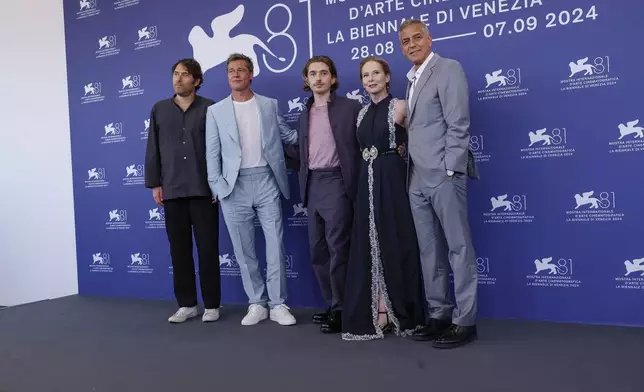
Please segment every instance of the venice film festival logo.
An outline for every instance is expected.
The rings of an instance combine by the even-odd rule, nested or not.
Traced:
[[[526,275],[527,286],[538,287],[580,288],[581,280],[574,278],[574,273],[573,260],[570,258],[564,258],[544,257],[546,258],[536,259],[533,262],[533,273]]]
[[[126,141],[126,137],[123,134],[123,124],[119,122],[112,122],[107,124],[103,128],[103,133],[104,133],[101,137],[101,144],[106,144],[121,143]]]
[[[148,210],[148,218],[145,222],[145,229],[165,229],[165,212],[163,207],[155,207]]]
[[[151,25],[147,26],[143,26],[137,30],[137,37],[138,39],[134,42],[135,50],[142,50],[152,48],[161,45],[162,41],[158,37],[158,29],[156,25]]]
[[[90,272],[109,273],[113,272],[113,268],[111,265],[111,257],[109,253],[103,253],[100,252],[92,254],[92,262],[89,267],[90,267]]]
[[[493,100],[497,99],[514,98],[522,96],[526,96],[529,92],[529,88],[523,87],[522,82],[521,68],[512,68],[508,69],[500,68],[488,73],[486,73],[484,78],[485,82],[485,87],[477,92],[478,96],[478,101]]]
[[[153,273],[153,268],[151,267],[150,256],[149,254],[137,252],[130,254],[130,262],[128,266],[128,273],[137,274],[148,274]]]
[[[131,226],[128,222],[128,211],[124,209],[114,209],[108,211],[109,215],[108,219],[105,224],[107,230],[127,230],[131,228]]]
[[[87,170],[88,179],[85,182],[85,188],[103,188],[109,186],[109,181],[107,181],[106,172],[105,168],[98,167],[94,167]]]
[[[95,53],[97,59],[99,58],[103,58],[117,55],[120,53],[120,49],[117,46],[116,35],[107,35],[109,36],[104,36],[98,39],[98,48]]]
[[[644,257],[630,260],[625,260],[623,264],[625,268],[625,272],[623,275],[615,277],[616,287],[618,289],[644,289]]]
[[[119,98],[126,98],[140,95],[144,94],[144,90],[141,86],[141,75],[127,75],[121,79],[121,89],[119,89]]]
[[[214,17],[211,22],[212,37],[206,33],[200,25],[193,26],[187,38],[193,50],[193,56],[201,65],[204,73],[226,62],[227,57],[234,52],[242,53],[250,57],[254,65],[254,78],[263,74],[255,47],[259,47],[264,51],[261,64],[273,73],[281,73],[290,69],[296,60],[298,51],[295,39],[288,33],[293,19],[292,12],[288,6],[280,3],[274,5],[265,13],[264,26],[268,36],[265,42],[258,36],[251,34],[238,34],[231,37],[231,31],[241,23],[244,15],[245,9],[243,4],[238,5],[235,9],[227,13]],[[282,47],[287,40],[292,48],[292,52],[289,63],[286,58],[275,54],[268,46],[273,40],[281,41]],[[269,23],[270,16],[280,9],[286,12],[287,22],[283,25],[278,27]],[[286,63],[282,68],[274,68],[268,60],[267,53],[273,62]]]
[[[518,194],[510,196],[509,194],[502,194],[490,198],[491,207],[489,211],[483,213],[485,224],[495,223],[516,224],[525,224],[532,223],[535,217],[528,214],[527,209],[528,205],[527,200],[527,195],[520,195]]]
[[[639,125],[640,121],[639,119],[634,119],[634,120],[618,124],[617,128],[619,132],[619,137],[615,140],[609,142],[609,153],[641,152],[644,152],[644,127]]]
[[[476,262],[478,277],[478,285],[496,285],[496,278],[490,272],[490,263],[489,258],[485,257],[477,257]]]
[[[574,200],[573,209],[566,211],[566,222],[599,222],[622,221],[625,214],[618,212],[616,204],[616,193],[607,191],[597,192],[590,190],[585,192],[574,194]]]
[[[146,140],[148,139],[150,124],[150,120],[149,118],[144,120],[144,124],[143,131],[141,131],[141,138],[142,140]]]
[[[561,91],[573,91],[581,89],[607,87],[617,85],[619,78],[610,76],[611,70],[611,61],[610,56],[600,56],[593,59],[586,57],[575,60],[568,63],[568,69],[569,73],[567,78],[560,81],[561,86]]]
[[[233,254],[225,253],[227,254],[219,255],[220,272],[222,276],[240,276],[239,264],[237,262],[235,255]]]
[[[533,131],[528,132],[529,143],[527,147],[521,149],[522,154],[521,159],[537,159],[556,158],[573,156],[575,152],[574,148],[567,148],[568,138],[568,133],[566,127],[560,128],[553,128],[549,130],[548,128],[543,128]]]
[[[83,84],[84,94],[81,98],[81,104],[87,104],[101,102],[105,100],[105,96],[102,93],[102,86],[100,82],[92,82]]]
[[[293,204],[293,209],[292,216],[288,217],[288,226],[293,227],[303,227],[308,226],[308,208],[304,207],[302,202]]]
[[[114,2],[114,9],[117,10],[133,6],[139,4],[140,0],[117,0],[115,1]]]
[[[125,177],[122,178],[123,184],[125,186],[138,186],[144,184],[144,175],[145,165],[140,165],[133,164],[125,166]]]
[[[82,19],[98,15],[100,14],[100,10],[98,8],[98,0],[79,0],[79,10],[76,14],[78,19]]]
[[[484,135],[471,135],[469,141],[469,149],[472,153],[473,156],[476,163],[489,162],[491,158],[490,154],[486,153],[485,144],[485,140]]]

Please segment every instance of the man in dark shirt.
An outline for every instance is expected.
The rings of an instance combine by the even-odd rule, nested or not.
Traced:
[[[218,239],[218,207],[208,185],[205,155],[205,122],[207,109],[215,101],[196,95],[203,82],[203,74],[199,63],[192,59],[182,59],[173,66],[173,85],[175,93],[172,98],[159,101],[154,106],[151,113],[145,163],[145,187],[151,188],[155,202],[165,208],[166,226],[173,268],[174,291],[180,309],[167,320],[177,324],[198,315],[198,306],[194,264],[192,235],[193,229],[199,258],[199,274],[205,311],[201,320],[206,322],[218,320],[221,296]]]

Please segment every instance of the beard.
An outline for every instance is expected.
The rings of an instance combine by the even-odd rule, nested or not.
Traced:
[[[176,94],[182,97],[189,97],[194,91],[195,90],[184,87],[175,87],[175,90]]]

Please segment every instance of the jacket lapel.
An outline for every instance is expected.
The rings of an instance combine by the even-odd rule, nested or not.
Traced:
[[[240,145],[239,133],[238,128],[236,121],[234,107],[232,99],[233,97],[229,96],[224,100],[224,104],[221,109],[227,116],[226,118],[225,131],[229,133],[230,137],[239,145]]]
[[[254,93],[259,113],[259,121],[260,133],[262,150],[263,152],[265,147],[267,138],[270,136],[265,133],[270,129],[271,121],[271,114],[269,111],[269,101],[263,98],[264,97]]]
[[[439,55],[435,52],[432,58],[427,65],[425,69],[422,73],[413,91],[413,95],[411,98],[411,107],[409,115],[412,116],[421,90],[433,74],[433,69],[439,59]]]

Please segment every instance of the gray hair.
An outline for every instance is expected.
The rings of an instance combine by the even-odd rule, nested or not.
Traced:
[[[399,27],[399,33],[401,32],[409,26],[418,25],[422,26],[422,29],[425,34],[429,35],[429,31],[428,27],[425,23],[418,19],[406,19]]]
[[[228,57],[227,62],[227,66],[233,61],[240,60],[244,60],[250,73],[253,73],[254,69],[253,63],[249,56],[239,53],[233,53]]]

